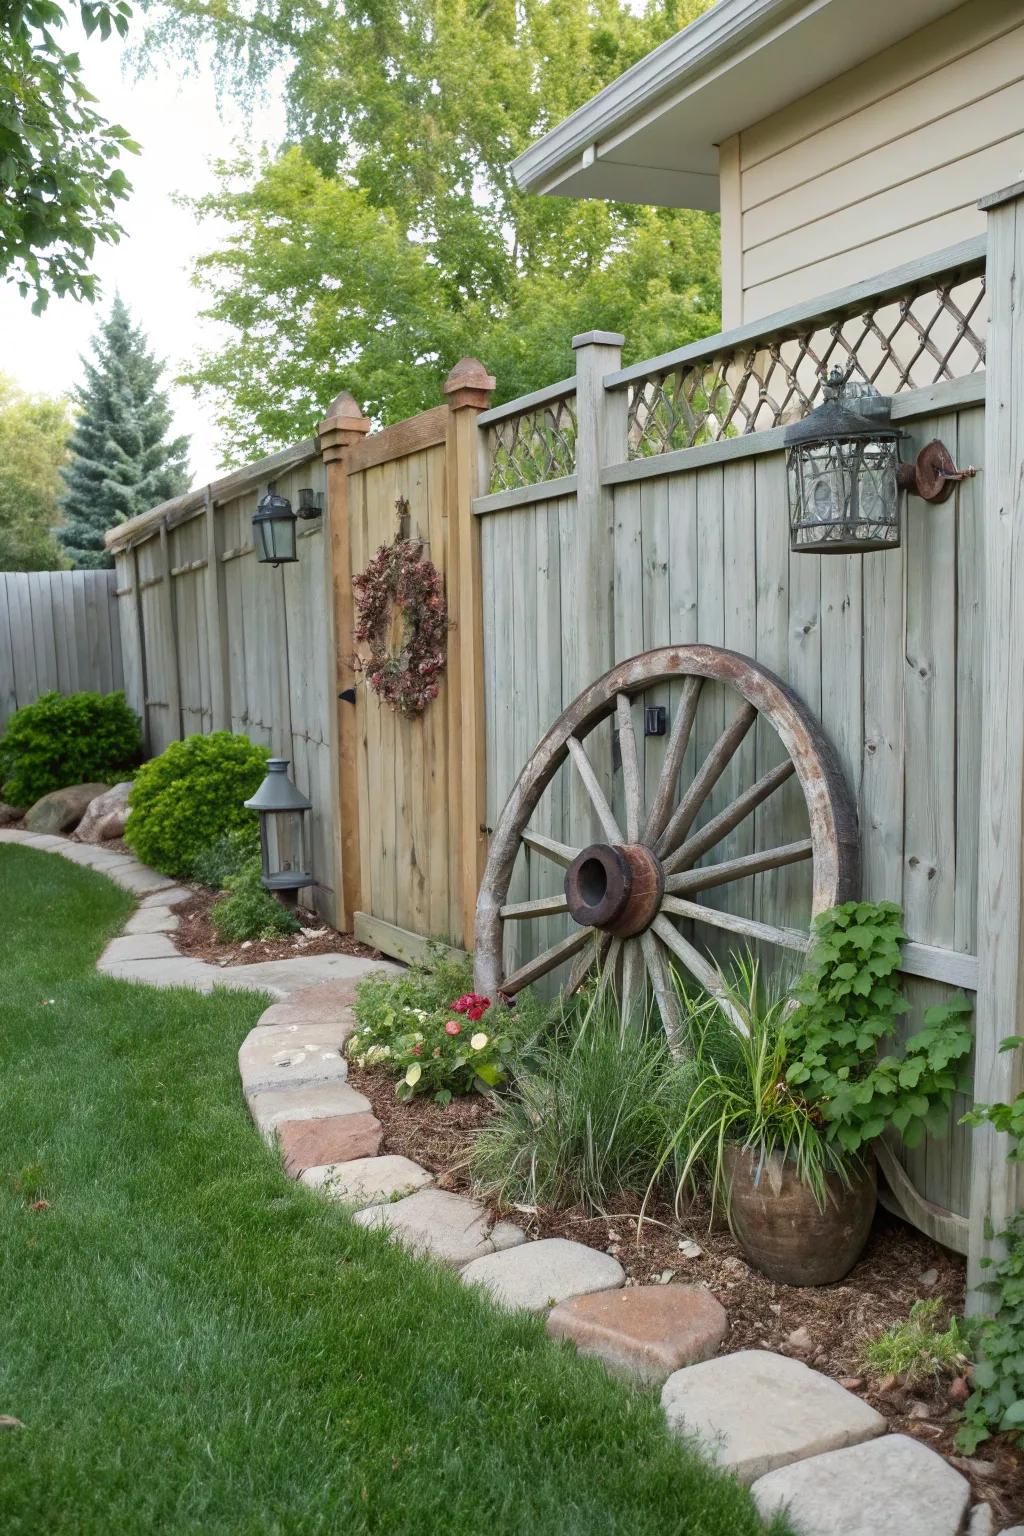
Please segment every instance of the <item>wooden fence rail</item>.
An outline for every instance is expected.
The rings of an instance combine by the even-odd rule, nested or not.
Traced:
[[[98,691],[104,694],[124,687],[124,679],[114,571],[0,572],[0,730],[11,713],[46,692]]]

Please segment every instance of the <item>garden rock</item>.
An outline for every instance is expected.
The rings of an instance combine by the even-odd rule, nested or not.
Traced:
[[[80,822],[92,800],[106,791],[108,786],[102,783],[89,783],[68,787],[50,792],[35,803],[26,813],[24,823],[26,829],[33,832],[51,834],[63,833],[72,829]]]
[[[82,842],[95,843],[123,836],[128,816],[128,796],[132,787],[131,781],[125,781],[96,796],[89,804],[78,825],[75,835]]]
[[[746,1350],[681,1369],[669,1377],[662,1391],[662,1402],[671,1428],[681,1435],[695,1435],[704,1442],[717,1464],[730,1470],[746,1483],[782,1466],[867,1440],[885,1432],[887,1422],[870,1406],[803,1362],[767,1351]]]
[[[573,1339],[580,1354],[599,1357],[609,1369],[648,1383],[661,1384],[672,1372],[715,1355],[728,1329],[727,1313],[713,1295],[701,1286],[675,1285],[642,1286],[577,1297],[557,1305],[547,1319],[547,1332],[552,1339]]]
[[[276,1131],[287,1122],[331,1118],[370,1112],[370,1102],[344,1081],[281,1089],[271,1089],[247,1095],[250,1112],[265,1139],[272,1143]],[[328,1154],[307,1165],[312,1166],[340,1159]]]
[[[887,1435],[871,1442],[815,1456],[764,1475],[753,1484],[752,1495],[765,1521],[783,1509],[801,1536],[960,1536],[970,1502],[970,1484],[937,1453],[920,1442],[904,1435]]]
[[[340,1163],[309,1167],[301,1175],[301,1182],[311,1188],[321,1191],[330,1199],[350,1205],[390,1202],[408,1195],[433,1183],[433,1175],[411,1159],[398,1155],[366,1157]]]
[[[335,1081],[347,1077],[348,1065],[341,1053],[346,1031],[336,1023],[323,1022],[316,1024],[285,1024],[273,1026],[258,1026],[249,1033],[239,1050],[238,1058],[243,1090],[247,1098],[255,1093],[275,1088],[300,1087],[313,1083]]]
[[[525,1244],[508,1251],[479,1258],[468,1264],[460,1273],[464,1283],[484,1286],[497,1306],[507,1310],[543,1311],[570,1298],[622,1287],[626,1274],[617,1260],[607,1254],[562,1238],[551,1238]]]
[[[434,1188],[425,1188],[398,1202],[372,1205],[354,1216],[355,1223],[366,1228],[387,1230],[392,1239],[418,1254],[431,1256],[457,1269],[484,1255],[516,1246],[524,1241],[523,1231],[509,1223],[499,1222],[492,1226],[486,1208],[470,1198]]]
[[[995,1525],[991,1507],[987,1502],[980,1502],[972,1508],[968,1525],[967,1536],[995,1536]]]
[[[15,807],[4,802],[0,801],[0,828],[21,820],[23,813],[22,809]]]
[[[287,1120],[279,1125],[276,1134],[283,1165],[291,1177],[299,1178],[307,1169],[327,1164],[375,1158],[383,1136],[383,1126],[370,1111],[331,1116],[323,1116],[301,1120]]]

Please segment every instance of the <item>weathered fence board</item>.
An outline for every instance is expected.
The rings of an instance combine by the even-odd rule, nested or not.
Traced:
[[[0,572],[0,728],[13,710],[52,690],[65,694],[85,690],[109,693],[125,686],[114,571],[102,571]]]

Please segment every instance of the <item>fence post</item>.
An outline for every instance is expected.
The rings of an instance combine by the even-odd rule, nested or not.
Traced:
[[[572,344],[576,354],[576,514],[573,520],[563,520],[561,546],[562,596],[562,698],[565,705],[612,666],[614,657],[614,581],[615,563],[614,512],[612,490],[601,483],[600,474],[603,467],[627,459],[626,392],[607,392],[604,387],[604,376],[621,368],[622,334],[595,330],[573,337]],[[575,774],[570,787],[570,819],[574,834],[585,841],[597,839],[602,833],[589,798]],[[612,732],[606,728],[594,733],[588,747],[594,769],[606,794],[611,795],[613,775]]]
[[[336,398],[317,431],[327,479],[325,553],[325,610],[328,620],[328,648],[335,665],[328,667],[328,677],[333,680],[329,717],[332,794],[331,818],[335,868],[335,924],[341,931],[350,931],[360,900],[359,796],[354,707],[340,698],[341,693],[355,685],[355,675],[351,664],[353,652],[353,603],[347,460],[350,447],[361,441],[371,426],[351,394],[345,390]]]
[[[1020,680],[1024,672],[1024,511],[1019,490],[1024,478],[1024,435],[1018,426],[1024,413],[1024,330],[1020,286],[1024,268],[1024,181],[980,201],[988,216],[987,291],[990,310],[986,367],[985,475],[982,517],[983,617],[983,688],[977,925],[979,974],[976,1006],[974,1097],[976,1102],[1011,1101],[1024,1086],[1024,1057],[1020,1051],[1000,1052],[1001,1039],[1019,1032],[1024,1014],[1024,719],[1020,707]],[[985,1125],[972,1137],[968,1311],[985,1311],[980,1260],[999,1251],[988,1233],[1004,1230],[1021,1205],[1021,1164],[1007,1162],[1010,1140]]]
[[[161,566],[160,598],[170,653],[167,663],[168,705],[172,728],[172,739],[181,740],[184,736],[181,705],[180,654],[176,604],[169,547],[169,532],[166,516],[159,524],[159,542]]]
[[[472,510],[472,500],[479,492],[480,459],[476,417],[488,407],[495,380],[478,360],[464,357],[451,371],[443,386],[449,409],[446,436],[446,507],[448,523],[448,601],[452,622],[448,662],[449,823],[451,886],[453,897],[457,891],[462,913],[462,943],[468,950],[473,947],[477,892],[487,853],[486,814],[486,777],[483,674],[483,631],[479,523]]]
[[[225,583],[212,487],[208,485],[205,492],[204,515],[207,557],[205,588],[211,699],[211,729],[215,731],[231,730],[229,645],[225,611]]]

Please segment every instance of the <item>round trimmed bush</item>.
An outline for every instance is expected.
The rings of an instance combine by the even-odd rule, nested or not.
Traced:
[[[115,783],[129,775],[141,756],[142,742],[138,719],[128,706],[122,691],[104,695],[94,692],[79,692],[65,696],[55,691],[42,694],[35,701],[16,710],[9,718],[0,741],[0,797],[16,807],[29,807],[47,793],[73,785],[96,782]]]
[[[139,768],[129,799],[130,812],[124,840],[144,863],[174,878],[190,877],[204,854],[221,836],[257,825],[256,813],[244,809],[244,801],[252,796],[264,777],[269,752],[243,736],[219,731],[208,735],[194,735],[169,745],[164,752]]]

